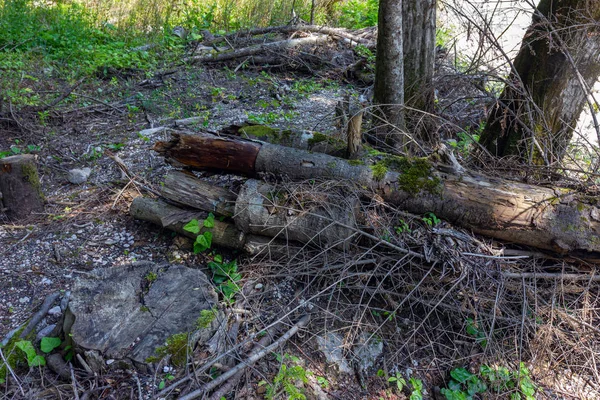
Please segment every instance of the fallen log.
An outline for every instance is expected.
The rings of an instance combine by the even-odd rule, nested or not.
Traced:
[[[213,38],[202,43],[206,46],[209,46],[223,41],[232,40],[241,37],[247,37],[259,35],[276,32],[284,33],[299,32],[305,32],[320,33],[336,37],[347,39],[356,43],[364,45],[371,48],[375,48],[375,40],[370,40],[354,35],[346,30],[341,28],[336,28],[312,25],[286,25],[284,26],[268,27],[236,32],[231,34],[214,38]]]
[[[130,207],[130,214],[136,219],[149,222],[195,240],[197,235],[182,228],[193,219],[201,220],[205,218],[206,214],[198,211],[190,211],[182,209],[159,200],[141,197],[137,197],[133,201]],[[213,229],[211,227],[212,237],[212,242],[220,246],[226,247],[238,250],[243,250],[247,240],[246,234],[240,231],[232,224],[215,220]],[[204,232],[207,229],[203,227],[200,233]]]
[[[233,224],[214,220],[215,226],[211,228],[212,236],[212,243],[219,246],[241,251],[253,256],[264,254],[274,257],[294,257],[300,250],[302,246],[294,246],[294,242],[286,242],[255,235],[247,235],[243,232],[238,230]],[[160,227],[190,238],[195,239],[197,235],[183,229],[184,225],[193,219],[202,220],[206,214],[198,211],[187,211],[166,203],[160,200],[141,197],[137,197],[133,201],[130,208],[130,214],[136,219],[152,223]],[[203,228],[201,234],[207,229]]]
[[[165,178],[164,184],[161,189],[161,195],[166,198],[174,202],[205,211],[214,213],[221,216],[230,217],[234,214],[236,195],[225,189],[206,183],[187,174],[177,171],[172,171],[167,174]]]
[[[235,50],[218,53],[213,53],[206,55],[192,57],[187,60],[191,62],[221,62],[243,57],[249,57],[266,51],[275,52],[281,52],[287,49],[295,48],[307,45],[313,45],[327,42],[330,38],[327,36],[311,36],[309,37],[295,39],[291,39],[280,41],[251,46]]]
[[[486,177],[469,172],[453,173],[426,159],[409,159],[385,154],[373,165],[362,165],[358,162],[281,146],[229,137],[218,137],[210,134],[186,135],[174,133],[172,141],[155,143],[154,149],[169,160],[179,162],[195,169],[219,171],[255,177],[264,174],[284,176],[296,180],[316,179],[320,178],[351,181],[361,188],[367,188],[379,194],[385,201],[413,213],[420,214],[431,211],[437,216],[479,234],[514,243],[553,251],[570,256],[592,259],[598,258],[600,251],[600,210],[595,199],[569,189],[539,187],[497,178]]]
[[[271,185],[250,179],[243,184],[238,195],[200,180],[192,176],[179,172],[170,172],[166,177],[162,190],[162,195],[172,201],[221,216],[234,217],[235,225],[240,232],[303,243],[315,243],[319,247],[333,246],[342,249],[347,248],[356,229],[358,212],[358,199],[348,196],[339,188],[322,189],[317,193],[294,184],[287,188],[277,188]],[[150,209],[149,205],[143,206],[153,218],[146,216],[142,218],[182,233],[181,224],[197,217],[165,205],[158,210],[156,201]],[[233,238],[233,245],[225,246],[239,248],[243,245],[244,239]],[[220,221],[216,230],[225,232]],[[140,210],[138,203],[131,210]],[[139,211],[135,211],[135,216],[140,216]],[[231,239],[226,237],[217,242]]]

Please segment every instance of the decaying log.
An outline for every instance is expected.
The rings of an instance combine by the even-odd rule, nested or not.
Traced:
[[[346,30],[345,29],[311,25],[284,25],[286,26],[281,26],[261,28],[245,31],[240,31],[224,36],[214,38],[203,43],[206,46],[228,40],[233,40],[240,37],[246,37],[276,32],[284,33],[301,32],[321,33],[327,35],[343,38],[372,48],[375,46],[375,40],[370,40],[354,35]]]
[[[471,173],[457,174],[438,170],[429,160],[400,158],[391,156],[372,166],[368,166],[326,155],[265,143],[260,143],[229,137],[218,137],[209,134],[189,135],[173,134],[172,141],[156,143],[155,150],[167,158],[201,170],[208,169],[252,176],[263,174],[286,176],[294,180],[319,179],[345,180],[376,192],[386,201],[410,212],[418,214],[430,212],[454,224],[471,230],[476,233],[514,243],[531,246],[577,257],[596,257],[600,251],[600,210],[594,200],[569,189],[540,187]]]
[[[243,125],[231,125],[220,130],[220,133],[231,135],[239,136],[246,139],[255,139],[264,142],[305,150],[337,156],[345,156],[346,148],[346,143],[339,139],[317,132],[306,130],[280,129],[271,127],[264,125],[247,124]]]
[[[5,211],[8,218],[14,221],[21,219],[30,217],[34,214],[43,212],[44,206],[44,196],[42,191],[36,164],[36,156],[29,154],[24,154],[7,157],[0,159],[0,192],[2,195],[0,198],[0,212]]]
[[[302,205],[293,203],[285,207],[287,192],[279,191],[271,185],[256,180],[250,179],[242,186],[236,202],[235,211],[235,224],[242,232],[305,243],[315,243],[322,248],[328,247],[347,248],[352,241],[358,208],[358,203],[345,199],[343,193],[314,193],[304,192],[301,199]]]
[[[342,249],[350,244],[357,225],[358,201],[337,188],[315,192],[302,189],[301,185],[292,185],[288,188],[276,188],[271,185],[250,179],[243,184],[237,196],[224,189],[206,183],[192,176],[178,172],[172,172],[167,175],[162,191],[166,197],[179,203],[222,216],[234,216],[235,226],[246,235],[251,234],[274,238],[288,242],[313,243],[320,247],[332,246]],[[181,233],[181,225],[196,217],[182,210],[167,206],[158,207],[159,203],[146,203],[142,208],[139,204],[131,207],[135,216]],[[240,248],[245,240],[241,239],[239,243],[234,241],[234,248]],[[229,232],[220,226],[225,223],[219,222],[217,232]],[[151,217],[140,215],[139,209],[145,209]]]
[[[289,49],[307,45],[313,45],[323,43],[329,40],[329,36],[311,36],[303,38],[286,40],[261,44],[224,52],[199,56],[192,57],[187,61],[196,62],[201,62],[205,63],[210,62],[219,62],[226,61],[242,57],[248,57],[265,51],[280,52]]]
[[[135,219],[146,221],[190,238],[195,239],[197,235],[183,229],[183,226],[193,219],[201,220],[205,218],[207,214],[197,211],[192,211],[184,210],[159,200],[141,197],[137,197],[133,201],[130,207],[130,213]],[[243,250],[246,243],[246,235],[242,232],[235,228],[233,224],[222,222],[215,219],[213,228],[211,228],[213,243],[221,246],[239,250]],[[207,229],[203,228],[201,234]]]
[[[178,171],[172,171],[167,174],[161,190],[161,195],[166,198],[174,202],[209,212],[213,212],[218,215],[230,217],[234,214],[236,195],[227,190],[207,183],[192,176]]]

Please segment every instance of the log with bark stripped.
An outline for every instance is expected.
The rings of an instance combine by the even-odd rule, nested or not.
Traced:
[[[589,259],[597,259],[600,252],[600,210],[595,199],[568,189],[539,187],[501,179],[482,176],[473,173],[455,174],[438,169],[427,159],[408,159],[392,156],[385,157],[375,164],[369,166],[323,154],[318,154],[281,146],[229,137],[220,137],[209,134],[183,135],[175,133],[171,141],[157,143],[154,149],[167,158],[199,170],[210,170],[252,176],[263,174],[286,176],[294,180],[317,179],[345,180],[378,193],[385,201],[411,212],[419,214],[431,212],[452,223],[489,237]]]

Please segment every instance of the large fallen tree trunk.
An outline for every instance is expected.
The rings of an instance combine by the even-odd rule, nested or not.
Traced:
[[[171,142],[157,142],[154,149],[167,158],[199,170],[213,170],[251,176],[262,174],[286,176],[294,180],[325,178],[353,182],[361,188],[367,188],[377,193],[386,201],[408,211],[419,214],[431,212],[452,223],[490,237],[579,257],[592,259],[597,258],[600,252],[600,210],[596,204],[596,200],[568,189],[539,187],[500,179],[481,176],[472,173],[456,174],[439,170],[428,160],[387,156],[375,164],[368,166],[323,154],[318,154],[271,144],[228,137],[220,137],[209,134],[183,135],[175,133]]]
[[[195,62],[220,62],[234,59],[242,57],[246,57],[255,55],[265,51],[277,52],[281,52],[287,49],[295,48],[306,45],[313,45],[323,43],[329,40],[329,36],[311,36],[309,37],[295,39],[291,39],[275,42],[261,44],[244,48],[206,55],[191,57],[188,61]]]
[[[340,37],[369,47],[374,47],[375,40],[369,40],[353,34],[345,29],[322,26],[310,25],[286,25],[284,26],[268,27],[236,32],[225,36],[217,37],[208,41],[203,42],[204,45],[209,46],[221,42],[229,40],[233,40],[240,37],[246,37],[276,32],[284,33],[301,32],[307,32],[320,33],[328,35]]]

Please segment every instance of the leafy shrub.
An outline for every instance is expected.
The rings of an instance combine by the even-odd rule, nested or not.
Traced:
[[[377,25],[378,19],[378,14],[379,0],[351,0],[346,3],[341,3],[339,10],[340,15],[339,20],[339,25],[343,27],[354,29],[358,29]]]

